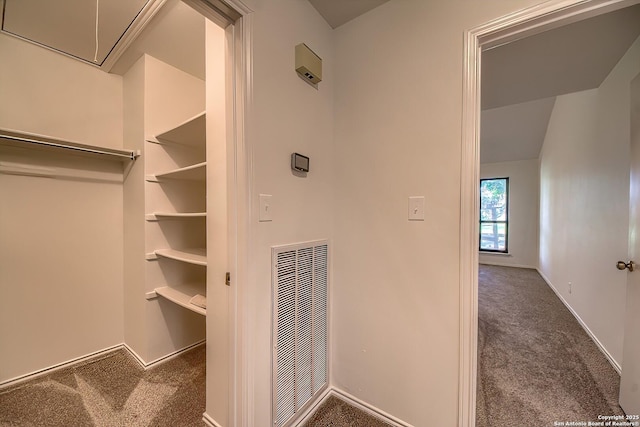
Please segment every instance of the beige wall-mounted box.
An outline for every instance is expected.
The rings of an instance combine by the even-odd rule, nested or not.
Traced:
[[[319,83],[322,79],[322,59],[317,55],[307,46],[303,42],[295,47],[295,67],[297,72],[305,79],[313,83]]]

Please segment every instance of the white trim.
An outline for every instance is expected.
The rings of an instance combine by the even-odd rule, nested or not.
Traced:
[[[478,321],[477,315],[478,215],[479,152],[481,59],[481,49],[489,49],[525,37],[587,18],[640,3],[640,0],[552,0],[499,18],[465,32],[464,40],[463,96],[460,207],[460,346],[459,369],[458,426],[463,427],[475,427],[477,358],[477,343]]]
[[[231,127],[234,150],[233,186],[236,191],[233,195],[235,239],[231,244],[235,245],[234,264],[229,268],[233,272],[229,303],[229,326],[230,330],[229,343],[230,358],[229,381],[229,425],[237,427],[248,427],[254,425],[253,415],[254,411],[250,349],[251,341],[248,335],[249,313],[247,309],[249,297],[247,290],[248,286],[251,242],[251,217],[252,213],[251,194],[253,179],[253,150],[247,129],[250,119],[249,113],[252,105],[252,73],[253,19],[252,10],[239,0],[226,0],[227,5],[236,10],[241,16],[233,25],[233,47],[229,55],[232,59],[232,96],[233,123]]]
[[[105,355],[109,353],[114,352],[122,348],[124,344],[119,344],[78,357],[29,373],[0,382],[0,389],[2,389],[16,385],[52,373],[79,363],[84,362],[93,358]]]
[[[485,255],[503,257],[512,257],[513,255],[509,253],[499,252],[495,252],[479,250],[479,255]]]
[[[549,287],[576,319],[580,325],[604,355],[612,366],[620,376],[621,372],[621,366],[606,349],[602,343],[598,339],[594,333],[590,330],[586,324],[550,281],[543,272],[536,268],[537,271]]]
[[[195,343],[182,348],[168,354],[164,356],[157,358],[150,362],[147,362],[130,347],[125,343],[121,344],[121,347],[130,353],[136,360],[142,368],[146,370],[177,357],[181,354],[197,347],[205,344],[207,340],[202,340]]]
[[[302,426],[312,418],[317,411],[326,401],[331,396],[338,398],[370,415],[395,427],[413,427],[412,425],[399,419],[368,403],[363,401],[344,391],[335,387],[328,387],[315,401],[315,402],[299,415],[291,427],[298,427]]]
[[[387,423],[394,427],[413,427],[412,425],[397,418],[374,406],[357,398],[354,396],[338,388],[332,387],[329,394],[330,396],[334,396],[343,400],[355,407],[369,414],[374,417]]]
[[[479,261],[480,266],[481,265],[489,265],[505,267],[510,267],[526,269],[537,269],[537,267],[528,265],[520,264],[513,264],[501,263],[498,261]]]
[[[108,354],[122,349],[128,352],[138,363],[140,367],[146,370],[177,357],[183,353],[201,345],[206,344],[204,340],[188,346],[148,363],[147,363],[131,348],[125,343],[119,344],[94,352],[57,364],[29,373],[1,382],[0,383],[0,390],[9,387],[53,373],[62,369],[68,368],[79,364]]]
[[[167,0],[149,0],[135,18],[131,24],[114,46],[110,52],[105,58],[100,67],[104,72],[110,72],[119,59],[140,34],[146,26],[165,3]]]
[[[202,419],[206,426],[211,427],[221,427],[223,426],[219,424],[205,412],[203,415]]]
[[[462,427],[475,427],[478,314],[478,301],[477,294],[479,231],[478,209],[480,169],[479,147],[480,105],[480,54],[477,30],[465,32],[464,43],[463,98],[461,171],[460,232],[460,339],[459,371],[458,425]]]

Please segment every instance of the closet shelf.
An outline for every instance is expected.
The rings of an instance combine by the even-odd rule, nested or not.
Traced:
[[[31,148],[43,150],[64,150],[78,154],[100,158],[107,160],[130,161],[134,160],[141,154],[130,150],[122,150],[79,143],[36,134],[0,128],[0,143],[11,146],[25,146]]]
[[[197,295],[205,295],[205,291],[206,285],[203,283],[188,283],[176,286],[165,286],[156,288],[155,292],[159,295],[176,304],[202,315],[206,316],[206,309],[190,303],[190,300]]]
[[[171,259],[179,261],[196,265],[207,266],[206,252],[206,248],[194,248],[192,249],[184,249],[180,250],[170,249],[159,249],[154,251],[154,254],[157,256]]]
[[[187,146],[195,148],[202,148],[206,146],[206,116],[205,112],[203,112],[173,128],[154,137],[148,137],[146,141],[162,144],[174,144]]]
[[[146,215],[146,221],[170,220],[177,219],[202,218],[206,218],[206,212],[179,213],[159,212],[154,213]]]
[[[201,181],[206,181],[206,162],[200,163],[154,175],[147,175],[146,180],[152,182],[156,182],[166,180],[178,180]]]

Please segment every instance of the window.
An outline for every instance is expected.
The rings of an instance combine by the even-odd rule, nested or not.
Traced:
[[[507,253],[508,249],[508,208],[509,178],[496,178],[492,179],[480,179],[480,242],[479,247],[480,251]]]

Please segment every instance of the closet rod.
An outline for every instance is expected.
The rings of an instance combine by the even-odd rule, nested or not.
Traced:
[[[59,140],[49,137],[13,131],[4,129],[0,129],[0,140],[7,140],[22,143],[34,144],[47,147],[66,149],[86,153],[122,158],[122,159],[135,160],[140,154],[136,152],[127,150],[121,150],[97,147]]]

